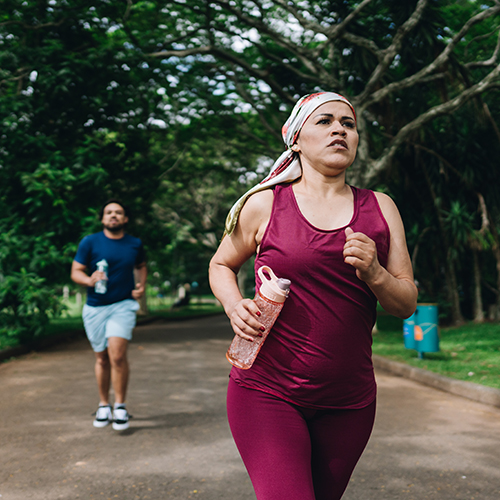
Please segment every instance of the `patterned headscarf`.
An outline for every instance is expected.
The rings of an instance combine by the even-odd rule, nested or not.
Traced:
[[[348,100],[339,94],[331,92],[321,92],[304,96],[295,105],[288,119],[283,126],[282,131],[282,135],[284,142],[288,149],[278,158],[271,168],[270,172],[266,178],[246,192],[232,207],[227,217],[225,225],[225,231],[229,236],[233,231],[237,222],[239,214],[248,197],[257,192],[283,182],[291,182],[302,176],[302,171],[298,154],[291,150],[304,124],[309,117],[318,107],[327,102],[332,101],[339,101],[343,102],[349,106],[353,112],[355,120],[356,115],[353,107]]]

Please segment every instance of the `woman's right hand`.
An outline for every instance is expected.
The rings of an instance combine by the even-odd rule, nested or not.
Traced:
[[[265,327],[259,322],[258,318],[261,314],[257,306],[253,300],[249,299],[242,299],[234,304],[228,314],[233,331],[239,336],[248,341],[253,341],[255,337],[261,337]]]

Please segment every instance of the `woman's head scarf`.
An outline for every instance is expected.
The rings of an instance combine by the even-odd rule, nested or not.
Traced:
[[[309,117],[318,107],[327,102],[332,101],[341,101],[348,105],[351,109],[356,120],[356,115],[353,107],[348,100],[339,94],[331,92],[321,92],[304,96],[297,102],[282,129],[282,135],[284,142],[288,149],[278,158],[271,168],[270,172],[266,178],[246,192],[232,207],[226,219],[225,228],[226,234],[230,235],[233,231],[235,227],[241,210],[248,197],[257,192],[263,190],[279,183],[290,182],[294,181],[302,175],[302,171],[299,159],[299,154],[290,149],[295,143],[304,124]]]

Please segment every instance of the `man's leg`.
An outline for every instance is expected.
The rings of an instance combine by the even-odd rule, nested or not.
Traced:
[[[129,376],[129,368],[127,356],[128,340],[120,337],[108,337],[108,347],[107,351],[109,359],[110,367],[111,381],[115,395],[115,404],[125,403]]]
[[[95,353],[96,360],[95,367],[95,374],[97,382],[100,401],[100,405],[109,405],[109,394],[111,375],[111,367],[109,358],[107,350],[104,351]]]
[[[109,358],[106,346],[106,332],[107,312],[109,309],[105,307],[91,307],[86,304],[83,309],[83,319],[86,333],[95,354],[95,365],[94,370],[97,383],[100,403],[95,415],[95,419],[93,423],[94,427],[101,428],[106,426],[112,422],[112,412],[109,403],[109,394],[111,374],[111,370]]]
[[[132,339],[132,332],[136,322],[136,312],[139,307],[138,303],[134,300],[125,300],[113,305],[113,311],[106,325],[106,336],[108,343],[108,352],[111,368],[111,383],[113,387],[115,395],[115,399],[113,419],[113,428],[120,431],[128,429],[130,416],[127,411],[125,405],[129,376],[129,366],[127,356],[128,341]]]
[[[109,403],[110,373],[110,365],[108,355],[106,350],[98,352],[95,352],[96,359],[95,368],[95,372],[98,388],[100,401],[99,406],[95,414],[95,419],[93,423],[94,427],[101,428],[106,426],[112,422],[112,416],[111,407]]]

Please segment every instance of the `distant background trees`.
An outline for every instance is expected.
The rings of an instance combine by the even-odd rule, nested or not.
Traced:
[[[208,290],[206,266],[222,234],[224,218],[233,201],[264,172],[283,149],[279,130],[298,96],[320,90],[335,90],[349,97],[357,109],[361,138],[359,154],[347,180],[356,185],[385,191],[397,201],[405,223],[421,301],[438,302],[449,321],[497,319],[500,308],[500,202],[498,193],[500,89],[500,1],[370,0],[351,2],[336,0],[121,1],[41,0],[5,0],[0,14],[0,321],[8,331],[28,336],[60,307],[52,290],[67,282],[70,264],[81,236],[100,228],[95,216],[101,203],[111,196],[124,198],[134,209],[130,231],[144,239],[156,280],[174,284],[197,280],[202,290]]]

